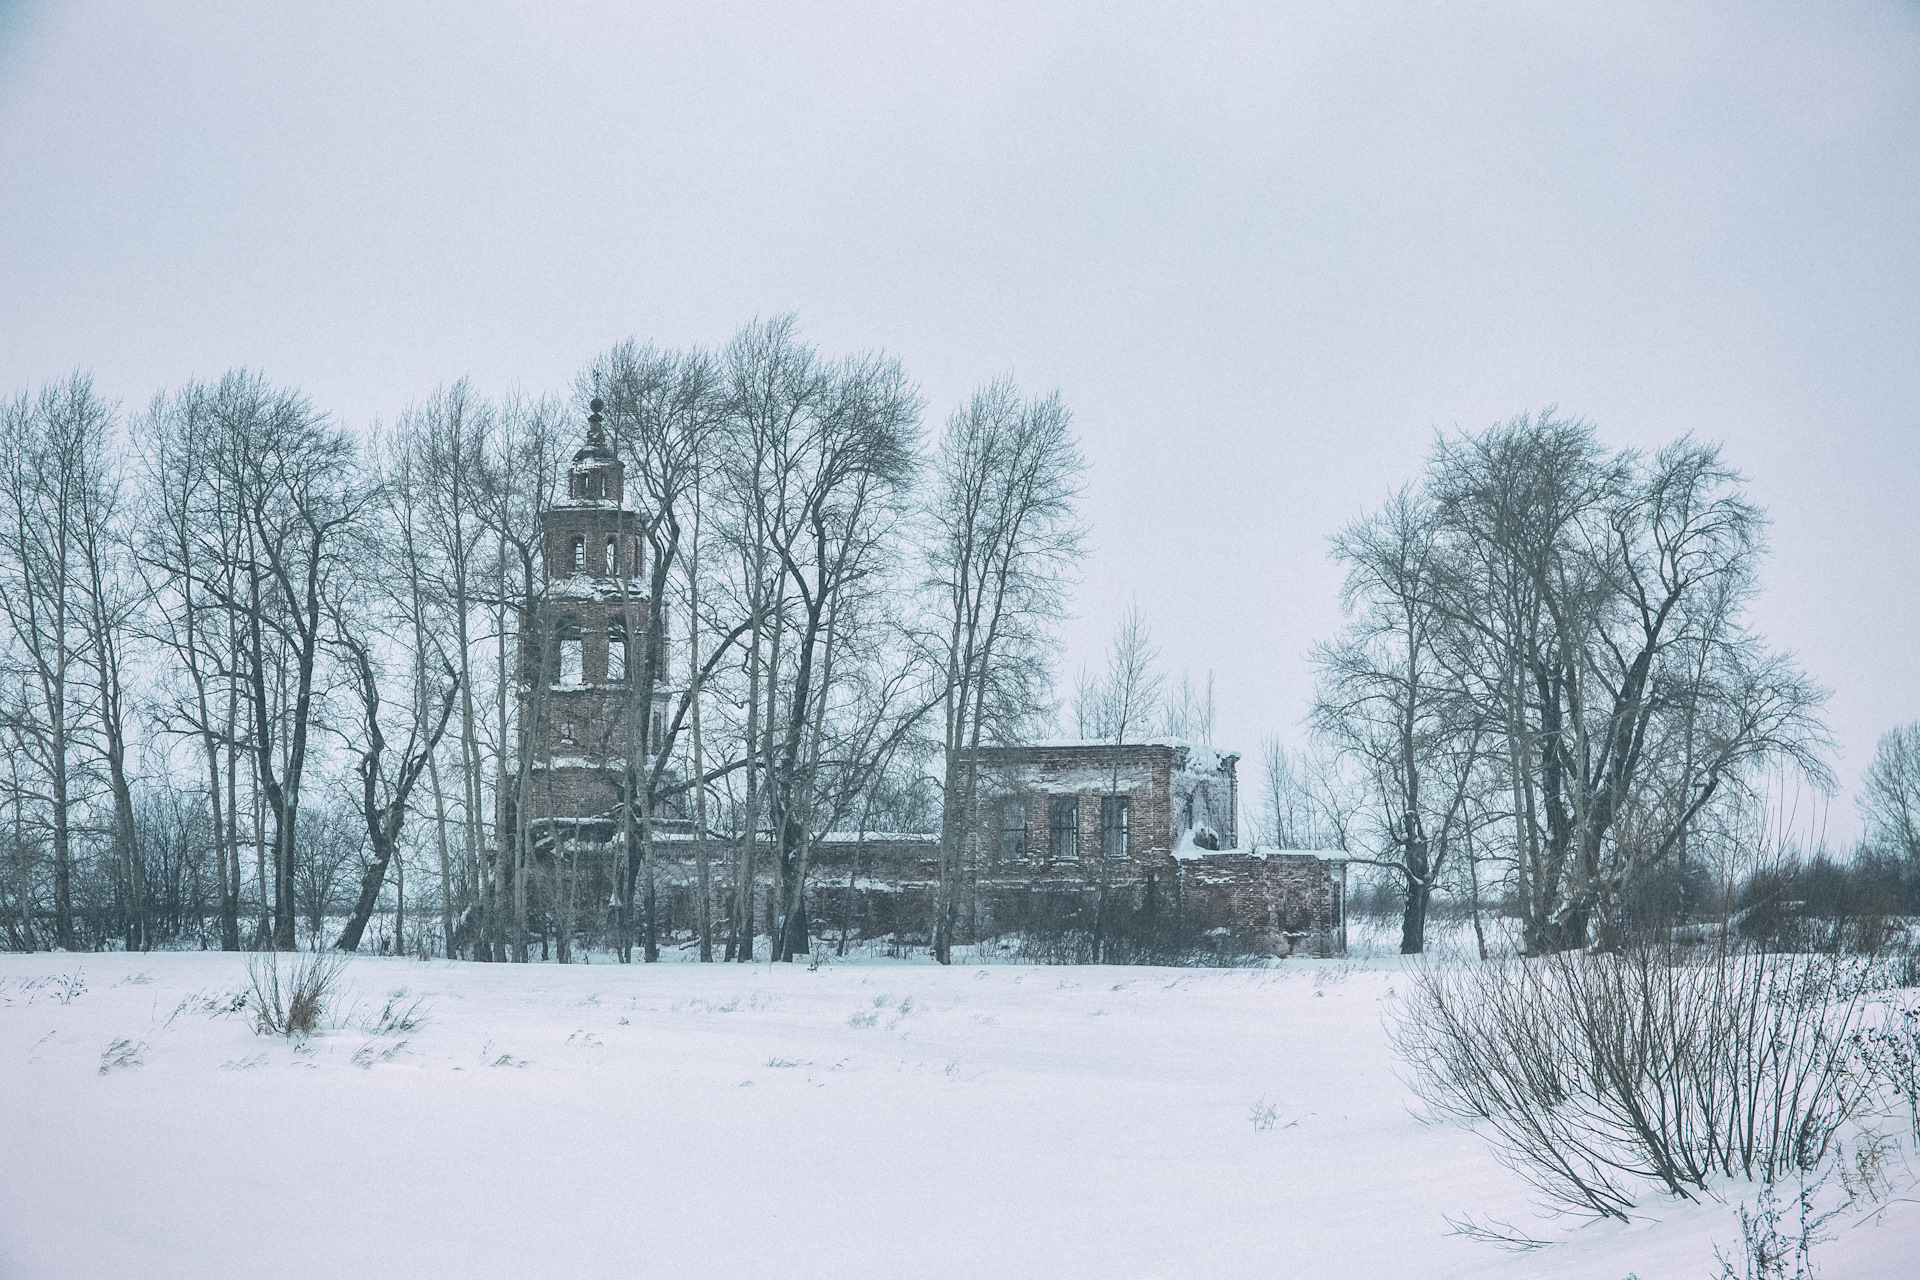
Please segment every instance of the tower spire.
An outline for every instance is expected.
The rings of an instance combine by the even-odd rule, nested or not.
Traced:
[[[615,455],[608,445],[603,416],[604,401],[596,396],[590,402],[590,413],[585,443],[573,456],[576,469],[583,465],[590,467],[605,467],[615,462]]]

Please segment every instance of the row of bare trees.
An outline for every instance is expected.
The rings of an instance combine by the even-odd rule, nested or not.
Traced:
[[[442,954],[522,962],[551,941],[565,959],[584,930],[627,957],[657,958],[662,940],[655,825],[667,812],[690,818],[697,834],[700,958],[750,959],[769,918],[776,959],[807,952],[806,893],[813,847],[827,831],[927,829],[967,805],[971,748],[1020,736],[1048,712],[1050,636],[1080,544],[1075,507],[1082,464],[1063,405],[995,381],[958,408],[930,447],[919,393],[898,361],[875,353],[827,359],[779,317],[747,326],[724,349],[672,351],[625,342],[588,361],[569,397],[487,399],[460,380],[362,434],[335,424],[300,395],[246,371],[165,392],[133,414],[101,400],[82,374],[7,402],[0,588],[7,674],[4,898],[8,946],[293,946],[325,916],[329,944],[355,950],[383,903],[411,893],[416,926]],[[619,638],[637,744],[617,767],[624,836],[599,868],[534,829],[555,814],[535,736],[553,653],[542,526],[594,398],[601,398],[641,537],[644,634]],[[314,834],[345,812],[361,835],[342,897]],[[945,959],[963,850],[943,855],[941,901],[929,930]],[[153,850],[193,900],[153,922]]]

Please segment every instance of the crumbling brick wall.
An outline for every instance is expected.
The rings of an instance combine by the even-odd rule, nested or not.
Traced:
[[[1342,863],[1306,853],[1261,853],[1234,851],[1184,853],[1177,862],[1183,895],[1208,919],[1252,940],[1259,951],[1274,955],[1307,954],[1319,956],[1344,955],[1346,949]]]
[[[1131,910],[1174,912],[1193,929],[1225,931],[1239,954],[1338,956],[1345,953],[1343,878],[1339,862],[1305,853],[1262,854],[1231,850],[1220,852],[1192,851],[1109,866],[1105,893]],[[932,913],[938,873],[938,838],[927,836],[816,843],[806,891],[809,930],[819,939],[896,937],[909,942],[925,941]],[[1041,863],[973,869],[961,887],[958,941],[968,943],[1020,928],[1036,910],[1091,909],[1099,887],[1083,865]],[[671,837],[656,842],[657,909],[663,930],[685,931],[696,921],[697,845],[689,838]],[[709,839],[706,852],[715,871],[716,918],[725,919],[732,906],[727,873],[738,844]],[[771,848],[763,846],[755,916],[764,916],[770,895]]]
[[[1160,743],[1121,747],[1079,744],[1001,753],[983,773],[974,823],[962,861],[956,941],[968,943],[1033,928],[1086,928],[1096,913],[1184,936],[1220,935],[1219,955],[1344,954],[1341,864],[1309,854],[1196,849],[1187,828],[1183,788],[1215,784],[1229,812],[1213,811],[1210,829],[1227,838],[1234,835],[1232,757],[1212,754],[1197,762],[1178,747]],[[892,938],[915,945],[927,941],[938,878],[938,837],[885,835],[861,839],[832,836],[811,847],[806,903],[809,931],[816,940]],[[663,933],[684,935],[696,925],[699,846],[692,837],[672,830],[658,833],[655,846],[656,922]],[[554,806],[565,834],[567,813],[600,814],[600,840],[611,838],[618,789],[605,771],[569,765],[553,770]],[[1116,789],[1130,801],[1129,841],[1125,857],[1103,856],[1100,845],[1100,801]],[[729,919],[737,842],[709,838],[704,849],[713,872],[715,920]],[[1056,799],[1069,800],[1080,818],[1072,851],[1051,849],[1046,837],[1049,804]],[[1000,843],[1002,805],[1011,797],[1026,817],[1022,856],[1006,856]],[[772,848],[762,843],[754,915],[763,932],[771,897]],[[611,844],[598,860],[612,866]]]

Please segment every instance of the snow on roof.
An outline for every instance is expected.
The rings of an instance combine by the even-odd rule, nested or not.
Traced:
[[[1172,857],[1180,861],[1197,861],[1212,857],[1238,856],[1265,859],[1273,857],[1311,857],[1324,861],[1346,862],[1349,854],[1340,850],[1284,848],[1255,844],[1247,848],[1206,849],[1193,843],[1194,830],[1185,831],[1172,851]]]
[[[576,575],[551,579],[544,587],[544,597],[551,599],[569,599],[608,602],[616,601],[643,602],[647,596],[631,587],[618,585],[623,581],[633,583],[636,579],[613,579],[597,576]]]
[[[1241,757],[1239,752],[1221,750],[1213,746],[1174,736],[1155,736],[1116,743],[1111,739],[1049,739],[1013,745],[997,749],[1019,750],[1028,749],[1066,749],[1127,748],[1147,746],[1160,746],[1186,752],[1190,768],[1218,768],[1228,761],[1236,761]]]

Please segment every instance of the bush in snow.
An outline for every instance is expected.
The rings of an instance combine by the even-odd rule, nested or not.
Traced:
[[[1481,1125],[1507,1163],[1556,1202],[1623,1220],[1647,1183],[1692,1200],[1719,1174],[1771,1183],[1783,1176],[1813,1170],[1833,1150],[1837,1132],[1881,1101],[1881,1082],[1862,1060],[1857,1034],[1870,1018],[1871,966],[1839,956],[1796,956],[1651,948],[1611,955],[1559,954],[1539,959],[1420,970],[1398,1016],[1394,1039],[1416,1089],[1435,1111]]]
[[[336,953],[313,951],[297,956],[283,975],[277,951],[254,953],[247,962],[251,985],[250,999],[256,1033],[288,1036],[307,1035],[318,1029],[327,1005],[345,966],[346,958]]]

